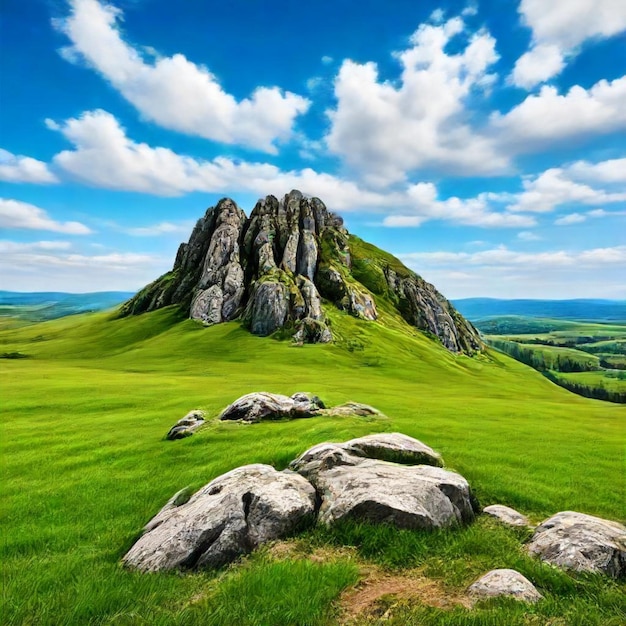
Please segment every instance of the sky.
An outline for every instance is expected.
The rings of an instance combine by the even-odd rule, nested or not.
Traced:
[[[619,0],[481,0],[436,2],[407,0],[339,0],[302,3],[291,0],[2,0],[0,15],[0,290],[73,292],[138,289],[171,268],[179,242],[186,241],[196,220],[222,197],[232,197],[248,215],[258,199],[270,193],[280,198],[293,188],[322,199],[329,209],[342,215],[350,232],[394,254],[449,298],[626,298],[626,2]]]

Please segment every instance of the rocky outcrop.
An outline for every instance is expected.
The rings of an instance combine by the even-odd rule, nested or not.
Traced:
[[[307,418],[320,414],[320,410],[324,408],[324,404],[318,397],[302,392],[295,393],[291,397],[267,392],[256,392],[242,396],[223,410],[219,417],[220,420],[238,420],[249,423],[253,423],[268,420]]]
[[[576,512],[566,511],[556,514],[537,527],[527,547],[530,554],[537,555],[544,561],[562,568],[582,571],[601,572],[614,577],[626,575],[626,527],[616,522]]]
[[[175,494],[144,528],[144,533],[123,558],[126,565],[144,571],[221,567],[265,542],[282,537],[315,520],[326,525],[349,518],[392,524],[398,527],[424,530],[454,526],[472,521],[476,508],[467,481],[459,475],[430,465],[401,465],[364,456],[388,457],[401,451],[399,459],[408,464],[425,460],[437,464],[441,462],[439,455],[417,440],[398,433],[384,433],[351,440],[342,444],[320,444],[306,451],[281,473],[266,465],[246,465],[216,478],[191,497],[186,488]],[[310,402],[310,395],[300,393],[288,398],[295,402]]]
[[[187,501],[178,505],[172,499],[146,527],[145,532],[124,557],[124,564],[145,572],[179,569],[214,568],[220,567],[253,550],[265,542],[283,537],[314,519],[316,496],[314,488],[302,476],[289,472],[279,472],[270,466],[257,464],[240,467],[211,481]]]
[[[204,414],[202,411],[198,410],[191,411],[177,422],[170,430],[166,436],[166,439],[171,440],[181,439],[190,436],[205,423]]]
[[[497,504],[488,506],[483,509],[483,513],[493,517],[504,524],[515,527],[530,527],[530,523],[527,517],[517,511],[516,510],[504,505],[499,505]]]
[[[510,597],[522,602],[535,603],[543,598],[532,583],[520,573],[511,569],[496,569],[485,574],[468,588],[468,593],[470,597],[476,600],[485,600],[497,597]]]
[[[328,211],[321,199],[306,197],[295,189],[279,200],[271,195],[258,201],[248,218],[231,199],[222,199],[199,220],[187,244],[181,244],[172,270],[142,290],[122,307],[121,315],[137,314],[177,303],[188,316],[209,325],[240,318],[253,334],[265,336],[284,328],[289,329],[297,343],[324,343],[333,340],[322,305],[323,300],[354,316],[370,321],[377,321],[378,313],[375,296],[382,296],[391,302],[408,323],[435,336],[451,351],[471,353],[481,348],[478,334],[435,289],[392,257],[371,246],[367,249],[371,259],[363,255],[363,246],[345,230],[342,219]]]

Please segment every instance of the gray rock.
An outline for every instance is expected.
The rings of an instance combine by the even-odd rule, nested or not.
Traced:
[[[425,444],[418,440],[401,433],[379,433],[357,438],[341,444],[342,448],[355,455],[363,457],[393,462],[395,463],[415,465],[420,464],[442,467],[443,463],[441,456]]]
[[[251,333],[263,336],[269,335],[284,325],[288,317],[289,291],[285,283],[266,280],[255,285],[246,313],[246,318],[249,322]]]
[[[177,422],[170,430],[166,436],[166,439],[171,440],[181,439],[190,436],[205,423],[204,414],[202,410],[192,410]]]
[[[348,311],[355,316],[370,321],[375,321],[378,316],[375,303],[371,295],[363,291],[359,290],[354,286],[347,286],[347,293],[349,301]]]
[[[399,528],[412,529],[429,529],[443,528],[470,522],[475,518],[469,485],[462,476],[436,467],[422,465],[406,466],[376,460],[362,459],[348,454],[353,465],[338,463],[329,469],[322,469],[307,475],[318,491],[324,495],[318,518],[320,522],[327,524],[350,518],[394,525]]]
[[[490,515],[506,525],[517,527],[531,527],[530,523],[527,517],[515,510],[507,506],[497,504],[488,506],[483,509],[483,513]]]
[[[320,409],[324,406],[320,399],[307,393],[299,392],[290,397],[279,394],[274,394],[266,392],[256,392],[242,396],[223,410],[219,417],[220,420],[240,420],[252,423],[267,420],[306,418],[320,414]]]
[[[279,472],[270,466],[257,464],[240,467],[213,480],[184,503],[164,509],[147,525],[148,529],[123,558],[127,566],[146,572],[181,569],[218,568],[255,549],[265,542],[283,537],[313,520],[316,500],[315,490],[303,477],[290,472]]]
[[[379,435],[367,437],[364,447],[359,443],[359,439],[337,444],[331,443],[319,444],[306,451],[290,464],[290,468],[308,479],[324,497],[318,516],[321,523],[330,524],[342,519],[353,518],[393,524],[400,528],[427,529],[441,528],[472,521],[475,513],[474,500],[467,482],[462,476],[436,467],[424,465],[408,466],[359,456],[369,449],[374,454],[385,454],[399,443],[397,439]],[[404,439],[402,448],[417,451],[423,444],[413,439],[411,444]],[[432,451],[431,461],[440,463],[440,457]],[[393,446],[385,448],[393,440]]]
[[[468,592],[473,599],[480,600],[488,599],[496,597],[511,597],[519,601],[530,603],[534,603],[543,598],[531,582],[518,572],[511,569],[496,569],[487,573],[469,587]]]
[[[325,414],[332,416],[343,416],[352,417],[356,416],[363,417],[367,417],[376,416],[380,417],[385,416],[375,408],[365,404],[351,401],[331,408],[326,409]]]
[[[537,555],[544,561],[562,568],[583,571],[600,572],[616,577],[626,574],[626,527],[619,523],[572,511],[564,511],[556,514],[537,527],[527,547],[530,554]]]

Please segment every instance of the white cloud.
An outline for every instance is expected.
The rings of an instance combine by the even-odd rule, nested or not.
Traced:
[[[328,55],[323,55],[325,56],[322,56],[321,60],[324,65],[330,65],[334,61],[333,57],[332,57]]]
[[[0,180],[8,182],[44,184],[58,182],[57,178],[49,169],[47,165],[43,162],[27,156],[16,155],[4,149],[0,149]]]
[[[585,222],[587,218],[585,215],[578,213],[572,213],[567,215],[566,215],[559,218],[554,221],[554,224],[559,226],[568,225]]]
[[[523,181],[524,191],[518,196],[517,201],[507,208],[512,211],[543,213],[550,212],[558,206],[571,203],[587,205],[592,204],[602,204],[626,201],[626,192],[615,193],[596,188],[574,181],[570,168],[552,168],[537,176]],[[587,163],[589,171],[594,172],[593,165]],[[604,171],[601,164],[596,164],[600,172]]]
[[[206,67],[195,64],[179,53],[169,57],[159,57],[148,63],[137,49],[125,42],[120,35],[118,23],[122,18],[122,11],[109,4],[103,4],[95,0],[71,0],[71,14],[63,20],[56,20],[54,25],[71,39],[72,45],[64,49],[63,57],[71,61],[81,57],[102,75],[134,106],[148,119],[166,128],[230,144],[239,144],[273,153],[277,152],[275,142],[289,139],[297,116],[307,111],[310,103],[306,98],[274,87],[258,87],[249,98],[239,101],[223,90],[216,78]]]
[[[597,163],[592,163],[585,161],[578,161],[567,168],[570,174],[578,179],[598,182],[611,183],[615,183],[626,182],[626,158],[621,158],[617,159],[612,159]]]
[[[123,229],[128,235],[144,237],[157,236],[169,234],[188,234],[193,227],[193,223],[187,222],[176,224],[169,222],[163,222],[149,226],[143,227],[138,227]]]
[[[23,243],[0,240],[0,288],[14,290],[23,290],[26,283],[31,291],[48,291],[52,290],[74,292],[114,290],[135,290],[148,283],[171,266],[171,260],[150,254],[117,252],[106,254],[88,255],[69,252],[70,245],[66,242],[45,242]]]
[[[516,63],[512,75],[511,80],[515,85],[529,89],[539,83],[544,82],[553,76],[559,74],[565,65],[565,61],[559,48],[554,45],[542,44],[534,47],[519,58]]]
[[[73,221],[67,222],[61,222],[53,220],[46,211],[34,205],[11,199],[0,198],[0,227],[15,229],[23,229],[40,230],[67,234],[78,235],[90,234],[92,231],[82,223]]]
[[[473,131],[467,123],[466,99],[474,92],[489,85],[492,79],[487,70],[498,58],[495,48],[495,40],[484,30],[471,35],[467,44],[458,54],[447,54],[446,47],[453,38],[465,36],[463,20],[455,17],[442,25],[422,24],[411,38],[411,47],[395,55],[403,68],[398,84],[380,80],[376,64],[371,62],[362,64],[349,60],[344,61],[335,82],[336,109],[328,111],[331,127],[326,139],[329,149],[344,160],[349,166],[362,173],[370,183],[383,185],[404,180],[407,173],[422,167],[431,167],[460,174],[493,173],[501,171],[508,166],[507,158],[497,153],[491,140]]]
[[[609,82],[603,79],[587,90],[577,85],[572,87],[566,94],[562,95],[553,86],[543,86],[538,94],[528,96],[525,100],[505,114],[493,113],[490,121],[493,132],[499,133],[502,149],[517,152],[527,152],[546,147],[553,147],[556,142],[609,133],[626,127],[626,108],[623,104],[626,100],[626,76]]]
[[[542,239],[540,236],[535,233],[531,231],[522,231],[517,234],[517,238],[521,240],[522,241],[538,241]]]
[[[564,66],[564,58],[574,56],[582,43],[591,38],[606,38],[617,34],[626,29],[626,3],[620,0],[537,0],[522,0],[518,8],[523,20],[532,30],[533,38],[530,51],[518,59],[512,75],[513,82],[521,87],[529,88],[558,74]]]
[[[270,164],[235,161],[222,157],[209,161],[200,161],[187,156],[181,156],[166,148],[133,142],[113,116],[104,111],[85,112],[81,117],[68,120],[61,125],[54,123],[48,125],[57,129],[75,145],[75,149],[61,152],[54,157],[55,165],[80,181],[105,188],[129,190],[159,195],[173,196],[194,191],[229,193],[245,191],[261,195],[297,188],[306,194],[320,196],[332,210],[351,211],[368,211],[395,215],[384,220],[386,226],[417,225],[429,219],[441,219],[457,223],[493,227],[527,227],[535,224],[532,217],[495,211],[491,207],[508,199],[509,195],[485,193],[470,199],[450,198],[439,201],[436,187],[431,183],[419,183],[405,186],[396,191],[382,192],[361,187],[354,182],[308,168],[285,172]]]
[[[623,268],[626,261],[626,246],[619,246],[578,251],[555,250],[527,253],[511,250],[504,246],[472,253],[447,251],[401,254],[396,256],[451,298],[482,296],[505,298],[604,298],[626,298],[626,287],[623,280]],[[599,281],[597,277],[601,270],[603,279]]]

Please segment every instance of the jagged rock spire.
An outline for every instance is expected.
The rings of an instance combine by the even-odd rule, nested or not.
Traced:
[[[333,338],[327,325],[322,305],[324,299],[355,316],[372,321],[378,317],[374,294],[384,295],[410,324],[435,334],[450,351],[472,353],[482,345],[476,332],[433,287],[395,260],[395,269],[380,260],[367,259],[370,273],[363,275],[353,270],[353,261],[362,263],[364,259],[353,259],[349,236],[340,217],[330,212],[319,198],[309,198],[294,189],[280,200],[271,195],[259,200],[248,218],[231,199],[222,199],[197,222],[188,243],[181,244],[172,270],[142,290],[122,307],[122,315],[137,314],[177,303],[193,319],[213,324],[240,318],[253,334],[268,335],[281,328],[292,328],[296,340],[304,342],[328,342]]]

